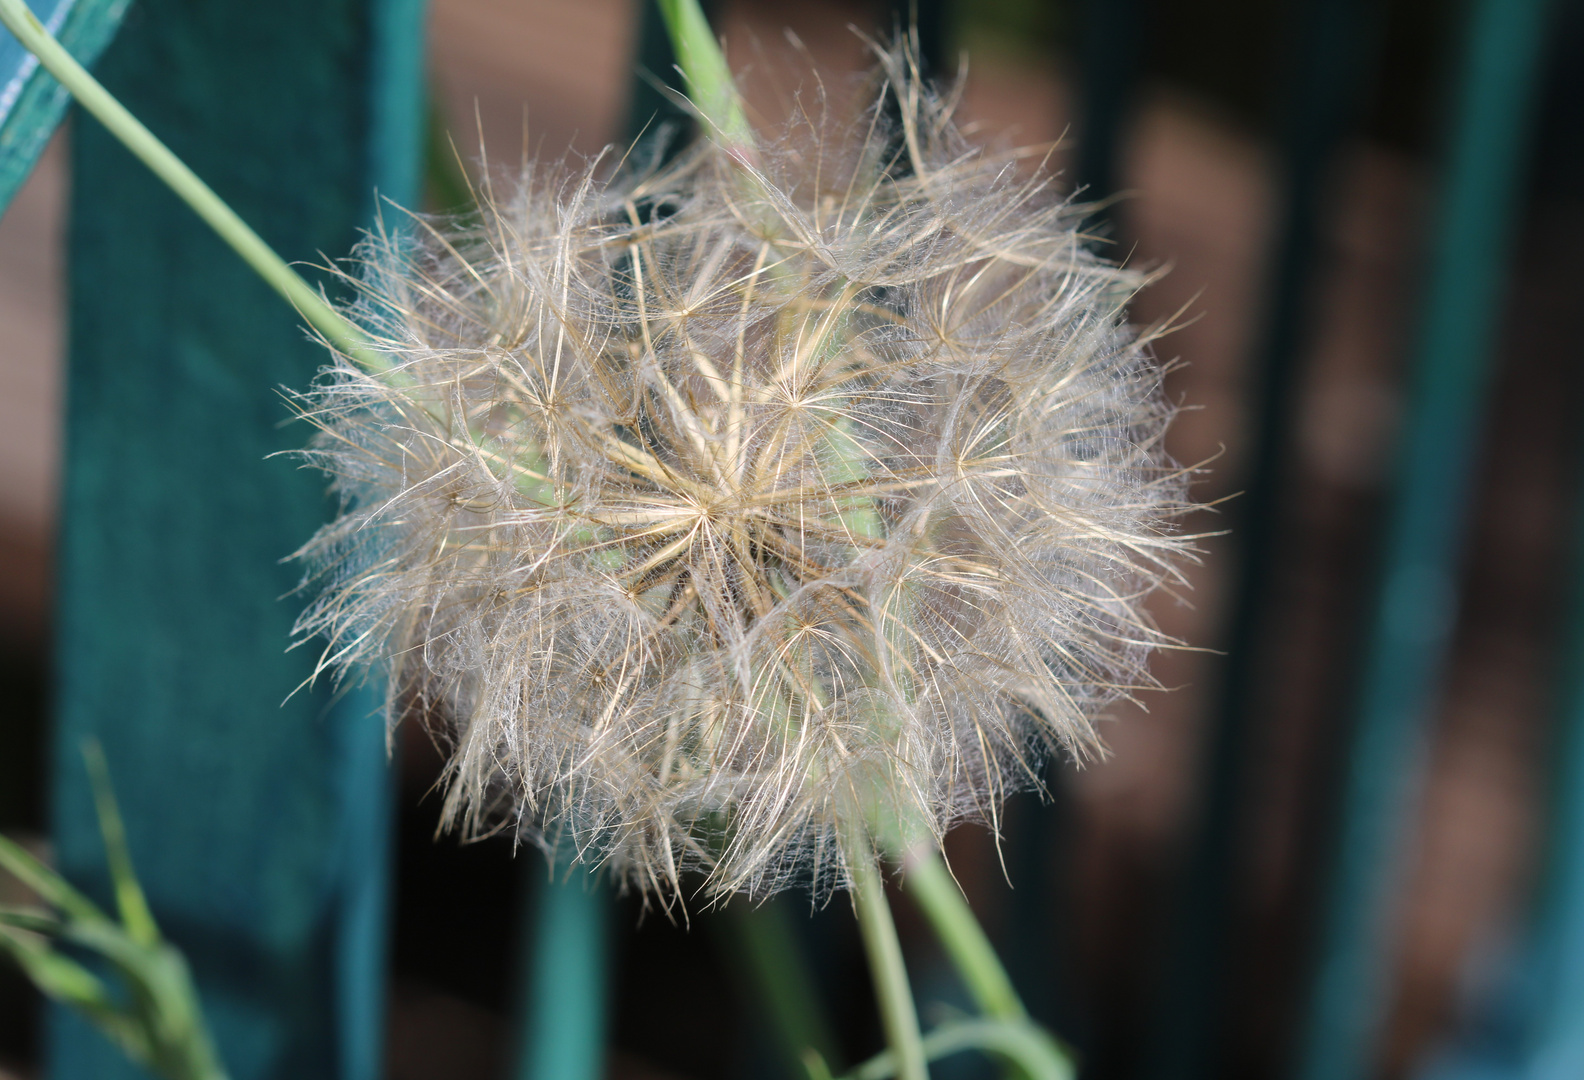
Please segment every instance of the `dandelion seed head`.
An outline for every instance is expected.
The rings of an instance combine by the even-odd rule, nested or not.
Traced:
[[[333,476],[345,510],[302,550],[316,591],[297,632],[327,639],[326,666],[373,666],[388,676],[390,721],[422,716],[447,745],[445,820],[470,835],[502,827],[603,863],[628,882],[670,896],[685,872],[702,871],[707,891],[765,893],[795,881],[840,885],[854,844],[931,843],[965,817],[994,823],[1007,793],[1032,786],[1052,752],[1083,758],[1099,749],[1092,721],[1108,703],[1150,684],[1145,654],[1164,641],[1140,606],[1186,550],[1168,523],[1185,505],[1184,475],[1160,448],[1169,413],[1157,365],[1124,311],[1141,278],[1092,254],[1080,234],[1081,213],[1041,174],[967,145],[902,50],[883,51],[871,109],[841,134],[802,118],[746,160],[704,140],[664,167],[527,167],[510,197],[485,197],[476,216],[370,238],[358,252],[356,318],[391,364],[372,374],[340,358],[300,404],[320,432],[310,457]]]

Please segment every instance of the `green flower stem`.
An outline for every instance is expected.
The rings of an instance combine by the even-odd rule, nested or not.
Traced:
[[[1032,1079],[1048,1076],[1073,1076],[1076,1071],[1070,1057],[1054,1039],[1028,1020],[1026,1010],[992,945],[937,850],[917,847],[904,858],[904,889],[928,919],[982,1014],[988,1018],[1030,1030],[1040,1036],[1034,1042],[1022,1041],[1018,1053],[985,1042],[982,1047],[1000,1056],[1008,1067],[1010,1076]]]
[[[710,129],[710,135],[734,156],[752,155],[754,143],[752,130],[747,121],[736,85],[724,55],[697,0],[656,0],[694,105]]]
[[[901,1080],[929,1080],[917,1015],[899,942],[884,890],[883,880],[876,859],[854,852],[850,864],[858,921],[868,957],[882,1021],[894,1066],[893,1073]]]
[[[368,337],[337,312],[188,167],[124,107],[53,38],[21,0],[0,0],[0,21],[76,99],[180,197],[273,288],[294,307],[328,343],[370,370],[380,371],[389,366],[383,357],[368,347]]]
[[[968,1050],[979,1050],[1013,1061],[1033,1080],[1072,1080],[1077,1075],[1071,1065],[1055,1046],[1049,1035],[1032,1022],[989,1019],[976,1019],[943,1024],[922,1039],[922,1049],[927,1060],[934,1061]],[[842,1080],[885,1080],[898,1074],[893,1052],[886,1051],[869,1060],[845,1076]]]
[[[910,854],[904,861],[904,890],[917,904],[929,921],[965,983],[979,1010],[986,1016],[1004,1020],[1026,1020],[1026,1011],[992,945],[938,852],[931,849]]]
[[[744,900],[728,906],[723,914],[729,925],[733,955],[739,958],[759,989],[789,1065],[806,1069],[811,1053],[821,1063],[834,1060],[834,1040],[814,988],[813,979],[796,946],[784,910],[773,901],[753,906]]]

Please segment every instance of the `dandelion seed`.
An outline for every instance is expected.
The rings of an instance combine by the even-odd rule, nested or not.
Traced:
[[[1184,476],[1160,449],[1168,414],[1157,367],[1124,311],[1141,278],[1093,255],[1079,238],[1079,211],[1006,156],[975,151],[955,132],[948,107],[924,91],[906,51],[884,51],[871,110],[842,137],[802,118],[748,162],[704,141],[664,168],[567,172],[530,165],[510,199],[485,199],[475,218],[365,242],[353,315],[391,364],[375,374],[340,359],[301,406],[322,432],[311,455],[345,496],[345,512],[303,549],[319,592],[296,629],[328,638],[327,666],[382,665],[389,677],[389,719],[424,716],[448,743],[446,821],[472,834],[503,827],[607,864],[624,879],[668,895],[686,870],[703,871],[708,891],[765,893],[797,879],[842,884],[853,845],[933,842],[961,818],[994,820],[1007,793],[1034,785],[1046,755],[1094,753],[1096,712],[1149,680],[1144,657],[1163,640],[1139,606],[1185,549],[1166,523],[1184,506]]]

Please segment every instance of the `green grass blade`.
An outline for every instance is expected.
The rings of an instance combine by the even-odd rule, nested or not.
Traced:
[[[8,872],[46,903],[66,913],[75,919],[109,921],[106,917],[90,900],[75,889],[57,873],[14,841],[0,834],[0,868]]]
[[[922,910],[967,986],[978,1008],[987,1016],[1005,1020],[1019,1020],[1026,1017],[1025,1009],[1010,979],[957,883],[937,851],[930,851],[906,859],[903,890]]]
[[[91,1013],[114,1011],[114,1003],[104,983],[81,965],[55,951],[47,939],[22,932],[7,925],[0,925],[0,951],[11,957],[29,979],[41,992],[54,999]]]
[[[58,917],[43,909],[5,905],[0,907],[0,926],[6,926],[44,936],[59,936],[67,925]]]
[[[184,958],[177,949],[164,942],[149,945],[132,940],[121,928],[112,924],[73,924],[68,924],[61,938],[79,947],[100,955],[115,969],[128,993],[129,1001],[117,1010],[118,1019],[141,1034],[143,1060],[151,1069],[172,1080],[221,1080],[225,1075],[209,1037],[196,990]]]
[[[124,824],[115,798],[102,748],[96,737],[83,740],[82,753],[89,776],[117,904],[125,931],[133,941],[143,945],[154,946],[161,940],[159,930],[135,874],[126,839]]]
[[[797,947],[784,910],[773,901],[758,905],[739,903],[728,907],[722,915],[729,921],[736,950],[757,987],[790,1065],[808,1072],[807,1053],[812,1050],[821,1063],[833,1060],[835,1043],[806,964]]]

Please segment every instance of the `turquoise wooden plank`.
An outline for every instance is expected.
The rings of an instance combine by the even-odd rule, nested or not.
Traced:
[[[1388,513],[1381,576],[1372,604],[1356,719],[1343,782],[1338,850],[1321,934],[1319,964],[1298,1067],[1302,1080],[1352,1080],[1369,1075],[1391,967],[1389,917],[1404,830],[1424,735],[1455,615],[1455,586],[1470,473],[1505,276],[1506,257],[1529,134],[1546,0],[1475,0],[1467,23],[1468,41],[1450,116],[1453,134],[1392,506]]]
[[[1450,1044],[1442,1048],[1419,1074],[1419,1080],[1573,1080],[1584,1075],[1584,488],[1579,489],[1574,508],[1569,584],[1555,667],[1555,725],[1550,756],[1548,818],[1541,873],[1525,929],[1512,956],[1487,984],[1488,994],[1476,1002]],[[1575,7],[1548,47],[1555,58],[1573,56],[1584,32],[1584,8]],[[1564,122],[1552,116],[1550,131],[1571,131],[1580,101]],[[1577,477],[1584,480],[1584,456],[1578,457]]]
[[[1573,1080],[1584,1075],[1584,495],[1581,491],[1574,543],[1572,599],[1561,654],[1559,708],[1559,754],[1554,775],[1555,793],[1546,865],[1531,956],[1534,998],[1519,1066],[1507,1075],[1525,1080]]]
[[[1486,1003],[1479,1027],[1461,1044],[1444,1053],[1425,1070],[1422,1080],[1573,1080],[1584,1075],[1584,500],[1576,514],[1571,597],[1559,663],[1558,734],[1553,773],[1554,794],[1543,877],[1526,946],[1492,1001]]]
[[[299,446],[309,433],[290,424],[275,388],[305,386],[325,359],[291,310],[92,120],[80,116],[74,138],[70,249],[70,355],[59,574],[53,821],[59,861],[70,877],[103,895],[102,858],[77,745],[89,733],[101,738],[118,786],[136,862],[162,926],[191,959],[219,1045],[233,1076],[371,1079],[379,1074],[391,795],[377,696],[359,691],[338,698],[324,684],[289,696],[312,669],[311,648],[286,653],[298,569],[280,562],[330,514],[322,478],[270,453]],[[422,10],[417,0],[285,0],[264,6],[213,0],[146,0],[100,64],[100,78],[289,260],[345,253],[372,216],[374,187],[407,203],[415,198]],[[136,1076],[111,1047],[68,1013],[51,1012],[47,1052],[54,1077]]]
[[[30,171],[65,113],[70,97],[58,82],[39,67],[36,59],[6,30],[0,27],[0,214],[4,211]],[[80,63],[91,67],[115,34],[131,0],[28,0],[30,9]]]
[[[522,965],[526,983],[518,1029],[520,1045],[513,1076],[520,1080],[598,1080],[604,1073],[610,987],[611,906],[608,887],[580,866],[560,871],[531,891],[534,896]]]
[[[345,740],[333,769],[339,774],[343,888],[338,915],[339,934],[335,959],[338,1073],[341,1080],[371,1080],[382,1075],[387,947],[393,902],[395,793],[380,696],[360,687],[339,703],[338,718]],[[425,114],[425,0],[376,0],[367,6],[369,75],[364,99],[368,107],[368,172],[374,191],[397,206],[419,207]],[[393,228],[402,227],[402,213],[388,204],[376,205],[373,212]]]
[[[694,136],[695,126],[691,116],[670,93],[663,92],[660,86],[668,87],[673,93],[682,93],[682,79],[676,68],[676,59],[656,0],[633,0],[632,18],[636,28],[633,53],[634,77],[630,85],[624,137],[627,143],[669,132],[668,148],[673,154]],[[701,2],[707,16],[714,15],[711,3]]]
[[[1368,0],[1306,0],[1294,5],[1292,35],[1283,66],[1290,71],[1282,152],[1280,226],[1268,255],[1266,291],[1251,363],[1253,418],[1238,499],[1226,509],[1238,552],[1221,646],[1225,654],[1207,736],[1193,846],[1178,907],[1174,951],[1153,1042],[1157,1079],[1220,1076],[1229,1011],[1232,957],[1237,953],[1238,888],[1245,881],[1249,774],[1257,765],[1266,737],[1260,711],[1261,664],[1273,629],[1269,609],[1284,554],[1284,501],[1298,421],[1298,393],[1309,361],[1314,279],[1319,267],[1323,232],[1336,193],[1336,151],[1351,129],[1373,73],[1386,11]]]
[[[375,0],[369,8],[370,32],[370,75],[367,93],[370,104],[370,172],[374,188],[387,200],[416,210],[421,199],[427,100],[425,57],[426,0]]]
[[[1418,1074],[1419,1080],[1573,1080],[1584,1075],[1584,490],[1575,507],[1571,578],[1565,622],[1557,658],[1556,732],[1551,763],[1552,794],[1542,873],[1526,929],[1514,952],[1452,1040],[1433,1055]]]

